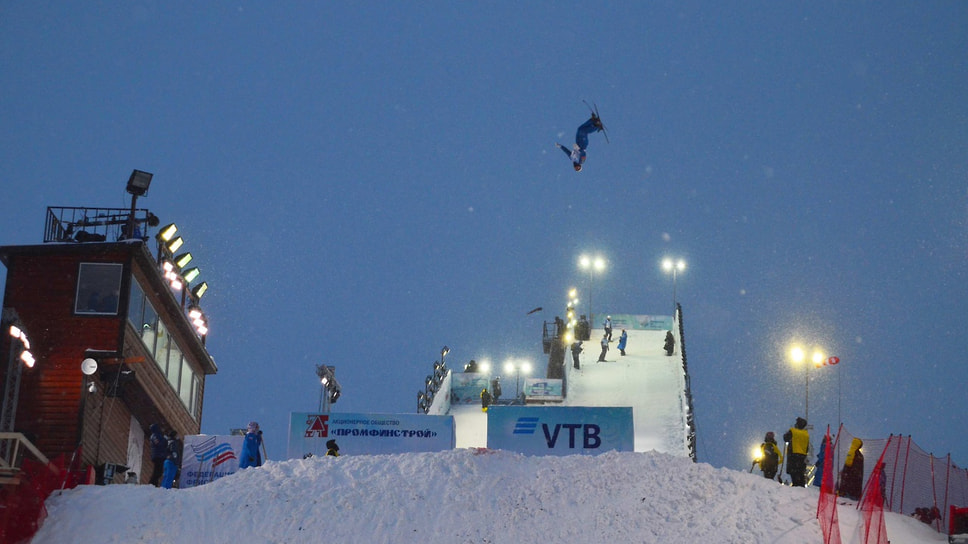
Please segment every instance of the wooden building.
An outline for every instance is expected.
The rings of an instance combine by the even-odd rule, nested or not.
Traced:
[[[14,361],[15,339],[5,333],[0,338],[0,354],[10,354],[10,364],[0,356],[0,383],[7,384],[4,412],[12,429],[25,435],[48,459],[64,453],[69,460],[79,450],[83,466],[108,467],[108,475],[99,472],[99,480],[120,483],[128,471],[137,473],[141,483],[147,482],[152,468],[147,430],[153,422],[182,436],[200,432],[206,376],[217,373],[217,368],[205,345],[206,325],[200,313],[199,294],[193,293],[162,238],[147,236],[148,224],[134,237],[93,232],[89,226],[80,237],[77,228],[97,224],[90,218],[110,216],[100,211],[69,209],[74,217],[64,219],[64,208],[49,208],[44,244],[0,247],[0,260],[8,270],[3,296],[4,314],[27,333],[36,362],[31,368]],[[113,465],[124,466],[114,478],[109,477]],[[17,395],[10,396],[10,385],[19,381]],[[128,222],[128,210],[112,210],[122,217]]]

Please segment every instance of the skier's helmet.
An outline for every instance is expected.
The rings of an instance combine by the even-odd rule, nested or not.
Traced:
[[[250,432],[258,432],[259,428],[259,424],[254,421],[252,421],[248,423],[247,430]]]
[[[579,173],[582,169],[582,165],[579,163],[573,163],[574,170]]]

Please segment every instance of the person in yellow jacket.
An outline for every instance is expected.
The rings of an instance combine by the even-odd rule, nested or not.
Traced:
[[[761,454],[759,460],[760,467],[764,477],[771,480],[776,476],[778,469],[782,464],[783,458],[782,452],[778,447],[773,432],[767,432],[765,436],[764,441],[760,446]]]
[[[804,418],[798,417],[794,426],[787,431],[783,436],[788,445],[787,448],[787,473],[791,476],[792,485],[796,487],[805,487],[806,483],[806,462],[809,445],[809,434],[806,428],[807,422]]]
[[[840,474],[840,480],[838,488],[838,495],[855,500],[859,500],[862,494],[864,470],[864,455],[860,450],[864,444],[860,438],[854,438],[848,451],[843,468]]]
[[[481,393],[481,397],[482,409],[483,412],[487,412],[489,407],[493,400],[492,395],[488,392],[487,388],[483,388]]]

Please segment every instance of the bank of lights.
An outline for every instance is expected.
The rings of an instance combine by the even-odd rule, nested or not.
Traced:
[[[19,357],[21,360],[27,367],[32,368],[36,361],[30,350],[30,342],[24,330],[15,325],[10,325],[9,330],[8,331],[11,337],[20,341],[23,347],[23,349]]]

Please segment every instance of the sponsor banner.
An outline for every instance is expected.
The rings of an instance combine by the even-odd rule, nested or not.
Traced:
[[[487,413],[487,447],[491,449],[502,449],[533,455],[599,454],[608,451],[634,451],[634,433],[631,407],[578,407],[544,406],[538,407],[492,406]]]
[[[563,400],[563,380],[559,379],[531,378],[525,379],[524,391],[526,400],[539,401],[559,401]]]
[[[189,488],[204,484],[239,471],[239,460],[242,448],[243,436],[215,435],[189,435],[184,437],[184,446],[181,473],[179,479],[179,488]]]
[[[641,315],[619,314],[611,314],[612,320],[613,336],[617,336],[615,333],[623,328],[629,330],[669,330],[673,329],[673,317],[666,315]],[[592,325],[596,327],[602,327],[605,318],[603,314],[599,322]]]
[[[452,405],[465,404],[481,404],[481,393],[484,388],[490,388],[490,375],[479,373],[457,373],[451,372],[451,390],[450,401]]]
[[[441,451],[455,448],[455,426],[453,416],[411,414],[323,413],[292,412],[290,416],[287,458],[292,459],[325,455],[327,451],[326,442],[334,438],[339,446],[341,455],[380,454]]]

